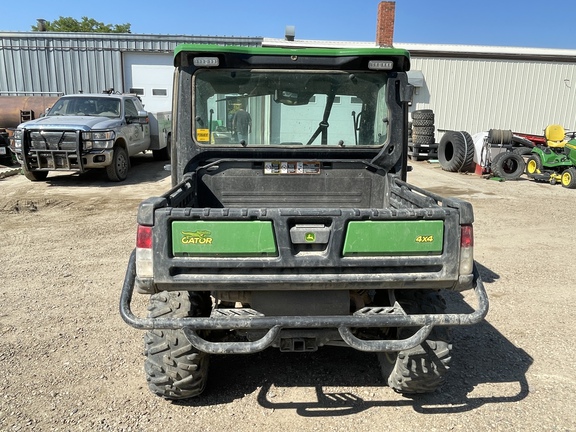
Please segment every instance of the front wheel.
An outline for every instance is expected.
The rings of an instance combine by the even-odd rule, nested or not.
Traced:
[[[128,172],[130,165],[130,160],[127,151],[122,147],[115,147],[113,152],[112,163],[106,167],[106,173],[109,180],[117,182],[125,180],[127,178]]]
[[[25,162],[22,166],[22,171],[24,175],[28,180],[33,181],[45,181],[48,175],[48,171],[29,171],[26,167],[26,166]]]
[[[542,167],[542,162],[539,156],[535,154],[534,154],[529,157],[529,158],[526,164],[526,174],[530,176],[533,176],[542,172],[543,166]]]
[[[564,170],[561,176],[561,183],[563,187],[571,189],[576,189],[576,168],[572,167],[568,168],[568,169]]]

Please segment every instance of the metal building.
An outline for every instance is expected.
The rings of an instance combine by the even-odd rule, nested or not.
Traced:
[[[576,130],[576,50],[545,49],[502,47],[395,44],[395,46],[408,49],[411,53],[411,66],[413,77],[419,77],[411,109],[434,109],[437,129],[463,130],[474,133],[491,129],[508,129],[518,132],[541,135],[548,124],[559,124],[571,131]]]
[[[255,46],[261,44],[261,38],[243,37],[216,37],[98,33],[17,32],[0,32],[0,95],[55,95],[81,92],[88,93],[98,93],[111,88],[120,92],[128,92],[133,90],[140,95],[148,110],[155,111],[155,104],[167,104],[170,108],[173,64],[173,50],[179,43],[207,43],[233,45]]]
[[[415,86],[415,92],[410,110],[432,109],[435,114],[436,140],[440,139],[443,130],[463,130],[473,134],[491,129],[503,129],[532,134],[542,135],[546,126],[553,123],[560,124],[568,130],[576,130],[576,50],[454,45],[431,45],[394,43],[394,47],[408,49],[411,55],[411,69],[408,80]],[[299,40],[292,42],[279,39],[265,38],[262,43],[269,46],[371,47],[377,46],[374,42],[316,41]]]
[[[413,63],[409,79],[416,87],[411,110],[432,109],[435,113],[436,130],[465,130],[472,134],[494,128],[541,135],[547,124],[559,123],[569,130],[576,130],[576,50],[534,49],[529,48],[409,44],[395,43],[396,47],[409,49]],[[252,46],[262,45],[348,47],[352,46],[375,47],[375,42],[312,41],[243,37],[223,37],[144,35],[101,33],[0,32],[0,95],[64,94],[79,92],[100,92],[111,87],[117,91],[138,93],[149,111],[159,111],[170,104],[172,84],[172,51],[180,43],[209,43]],[[441,132],[435,137],[440,140]]]

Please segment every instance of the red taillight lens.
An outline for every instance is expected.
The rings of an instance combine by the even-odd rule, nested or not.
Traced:
[[[151,249],[152,247],[152,227],[138,225],[137,238],[136,245],[138,248]]]
[[[471,225],[462,225],[461,228],[461,248],[474,247],[473,226]]]

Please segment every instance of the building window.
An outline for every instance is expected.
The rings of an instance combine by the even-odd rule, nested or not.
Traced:
[[[167,96],[167,90],[165,89],[152,89],[152,95],[155,96]]]
[[[141,96],[145,95],[144,94],[144,89],[140,88],[130,88],[129,91],[129,93],[134,94]]]

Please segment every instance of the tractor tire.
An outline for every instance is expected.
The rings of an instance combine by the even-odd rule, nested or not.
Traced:
[[[507,180],[515,180],[521,177],[525,170],[526,166],[525,162],[522,156],[513,152],[504,152],[496,155],[492,161],[492,165],[491,166],[493,174],[497,177]]]
[[[435,326],[425,342],[413,348],[401,351],[396,355],[389,353],[380,353],[379,358],[382,372],[390,387],[402,394],[427,393],[435,391],[444,383],[450,364],[452,347],[450,333],[448,328]],[[407,313],[442,313],[446,307],[444,299],[438,292],[423,290],[403,290],[397,296],[397,300]],[[404,338],[411,336],[416,329],[400,328],[399,337]],[[384,375],[389,371],[391,363],[395,364],[388,376]]]
[[[149,388],[153,393],[166,399],[175,400],[199,396],[204,390],[207,382],[209,361],[209,355],[194,348],[181,329],[175,330],[149,330],[144,337],[146,358],[144,367]],[[211,307],[210,296],[206,293],[182,291],[183,292],[162,292],[151,296],[149,307],[149,317],[179,318],[194,316],[209,316]]]
[[[543,167],[542,162],[540,158],[537,154],[533,154],[533,155],[529,157],[527,162],[526,163],[526,175],[531,176],[542,173]]]
[[[561,183],[563,187],[571,189],[576,189],[576,168],[572,167],[568,168],[568,169],[564,170],[561,176]]]
[[[122,147],[118,147],[120,146],[114,148],[112,163],[105,168],[107,177],[109,181],[119,182],[124,181],[127,177],[130,166],[130,160],[127,151]]]
[[[474,158],[474,143],[472,138],[466,131],[448,131],[444,133],[438,147],[438,159],[441,166],[445,171],[452,172],[469,172],[473,171],[475,167]]]

